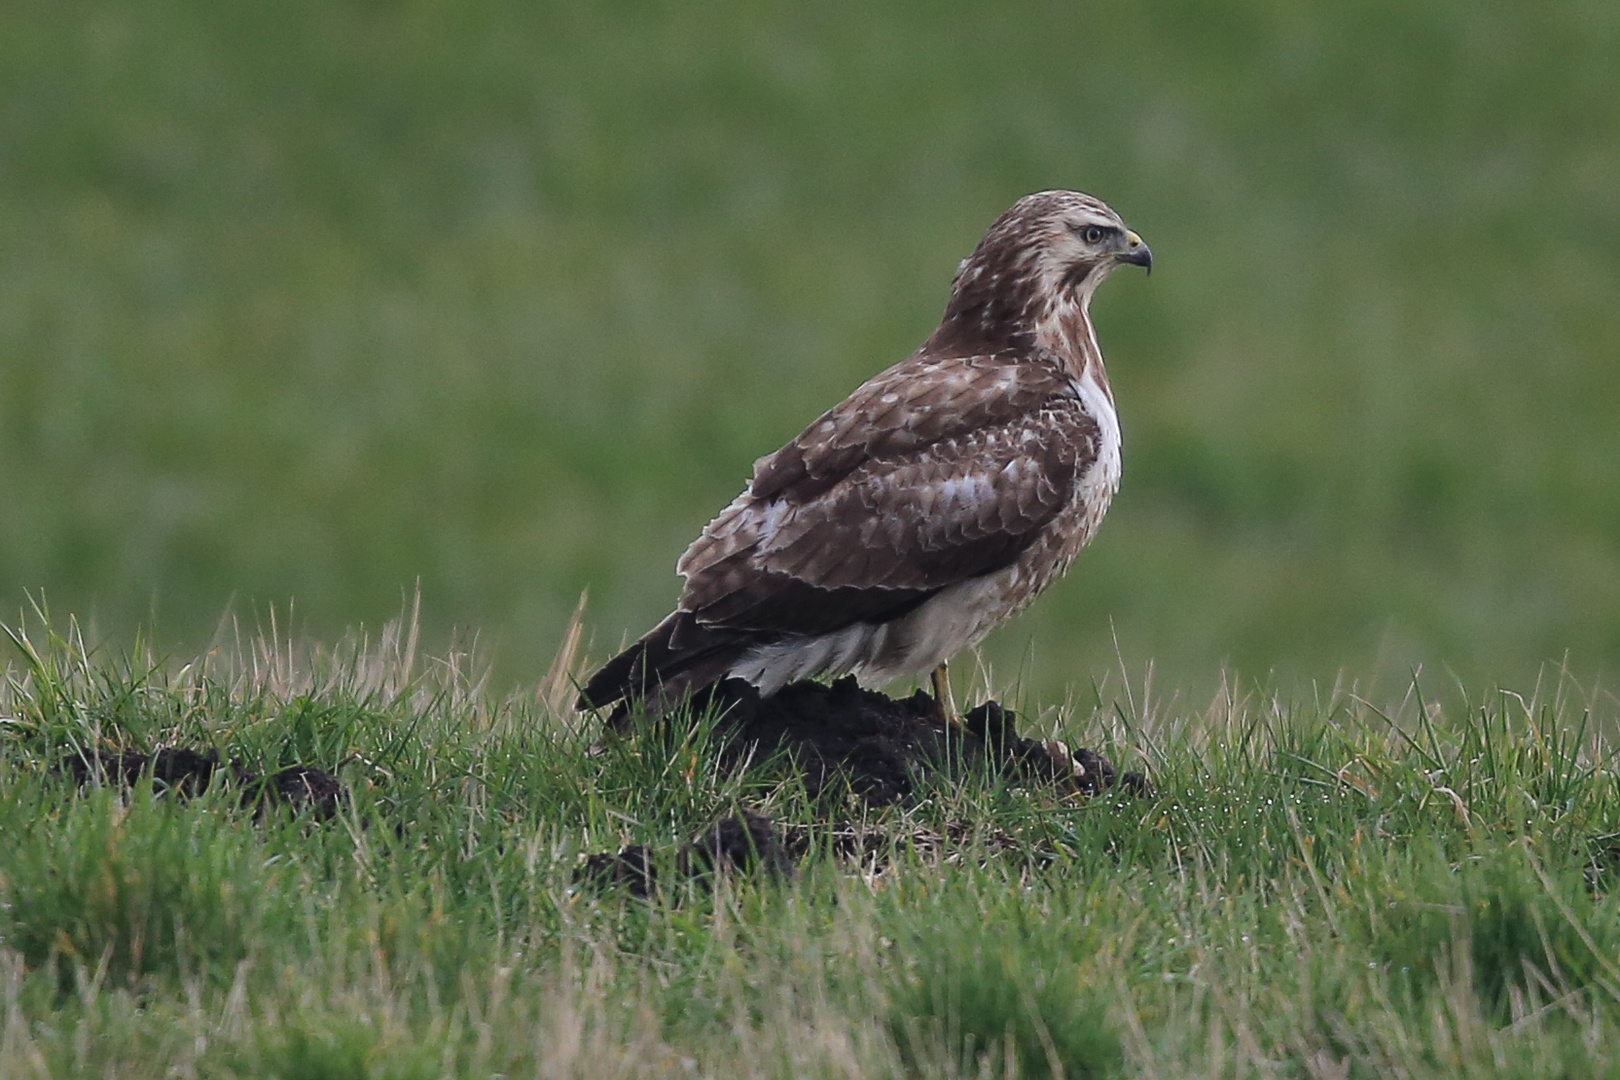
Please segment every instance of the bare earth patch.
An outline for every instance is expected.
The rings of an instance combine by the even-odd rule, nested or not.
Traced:
[[[1062,741],[1025,738],[1016,733],[1017,714],[991,700],[966,713],[959,729],[940,725],[931,696],[921,691],[900,700],[860,687],[853,677],[829,685],[812,681],[797,682],[762,700],[754,687],[737,679],[723,683],[693,707],[720,715],[718,763],[723,767],[784,757],[792,760],[810,796],[823,808],[823,824],[833,827],[837,853],[864,861],[889,839],[837,818],[846,801],[836,797],[846,790],[870,807],[906,804],[923,788],[960,782],[964,776],[994,772],[1018,782],[1084,798],[1118,786],[1140,796],[1152,792],[1146,776],[1138,772],[1119,773],[1106,757],[1087,749],[1070,750]],[[671,865],[687,877],[756,866],[786,875],[809,843],[804,826],[777,826],[766,817],[745,810],[740,817],[722,817],[674,854]],[[618,852],[590,855],[581,866],[579,879],[601,884],[623,884],[638,897],[652,893],[656,881],[655,854],[644,845],[631,845]],[[936,846],[949,846],[950,837],[939,836]]]

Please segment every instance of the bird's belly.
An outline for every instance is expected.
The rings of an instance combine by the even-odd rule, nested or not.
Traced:
[[[1021,585],[1027,576],[1019,563],[1001,571],[952,585],[934,596],[907,615],[883,627],[884,633],[858,667],[851,670],[865,682],[878,686],[894,679],[927,673],[958,652],[976,645],[995,627],[1027,603]]]
[[[928,672],[961,650],[978,644],[996,625],[1023,607],[1034,594],[1022,586],[1029,578],[1021,564],[947,587],[905,616],[883,624],[859,623],[827,634],[781,640],[753,648],[731,667],[728,676],[752,682],[767,696],[788,683],[805,678],[854,674],[867,684],[876,685]]]
[[[821,635],[788,638],[753,646],[727,671],[727,677],[742,679],[757,686],[762,696],[769,696],[790,682],[821,676],[840,676],[863,669],[868,659],[881,645],[890,628],[888,624],[858,623]]]

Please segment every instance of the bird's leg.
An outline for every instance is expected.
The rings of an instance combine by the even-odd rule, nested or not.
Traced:
[[[931,684],[938,721],[943,729],[949,730],[953,728],[959,731],[965,731],[964,723],[957,713],[948,678],[948,664],[942,661],[931,673]]]

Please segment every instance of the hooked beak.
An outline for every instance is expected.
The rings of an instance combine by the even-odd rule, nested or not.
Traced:
[[[1150,249],[1135,231],[1127,229],[1125,233],[1126,247],[1116,256],[1119,262],[1142,266],[1151,274],[1152,264],[1152,254]]]

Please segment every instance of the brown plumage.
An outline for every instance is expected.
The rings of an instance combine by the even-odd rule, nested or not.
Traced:
[[[1151,267],[1150,249],[1104,203],[1078,192],[1047,191],[1025,197],[998,219],[958,271],[941,326],[912,357],[869,380],[779,451],[758,461],[749,487],[709,524],[676,566],[687,582],[675,612],[590,678],[577,703],[581,709],[641,701],[654,712],[725,677],[745,678],[767,695],[796,678],[853,673],[874,684],[931,670],[1024,607],[1064,571],[1095,531],[1117,486],[1120,468],[1119,431],[1111,393],[1087,311],[1095,287],[1121,262]]]

